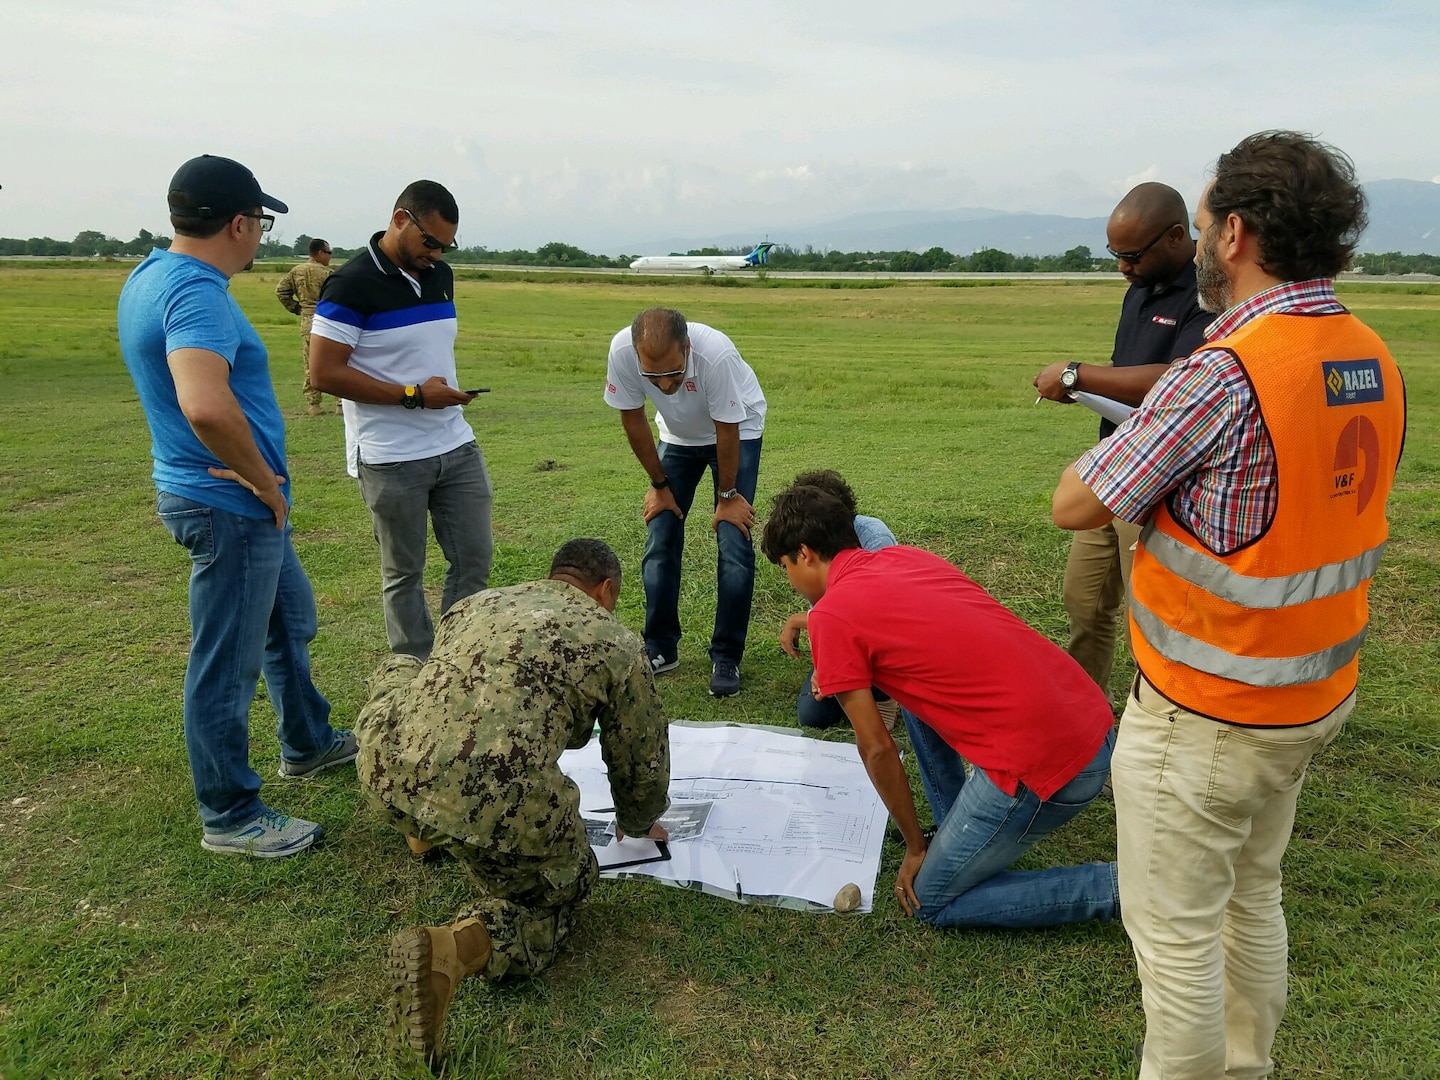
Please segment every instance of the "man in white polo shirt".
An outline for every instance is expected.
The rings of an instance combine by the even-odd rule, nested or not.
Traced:
[[[392,652],[427,659],[433,643],[433,625],[423,589],[428,514],[447,564],[440,614],[460,599],[486,588],[492,556],[491,515],[492,491],[484,459],[461,409],[475,396],[458,388],[454,348],[457,329],[452,272],[441,256],[454,248],[459,207],[441,184],[424,180],[411,183],[397,199],[387,230],[372,236],[367,249],[331,274],[324,285],[312,325],[311,385],[344,399],[347,466],[370,510],[381,555],[386,630]]]
[[[642,312],[611,340],[605,402],[620,411],[628,443],[652,482],[643,499],[647,538],[642,567],[646,598],[645,647],[655,674],[675,669],[681,629],[678,612],[685,517],[707,466],[712,472],[713,530],[718,538],[717,609],[709,654],[712,662],[711,695],[736,695],[753,595],[755,558],[750,533],[767,403],[755,375],[725,333],[687,320],[674,309],[654,308]],[[645,411],[646,398],[653,402],[660,439],[657,447]]]

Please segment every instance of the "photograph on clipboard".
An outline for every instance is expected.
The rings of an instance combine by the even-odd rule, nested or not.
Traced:
[[[641,837],[627,837],[617,840],[614,819],[583,817],[589,843],[596,857],[601,873],[639,865],[669,861],[671,857],[667,842]]]

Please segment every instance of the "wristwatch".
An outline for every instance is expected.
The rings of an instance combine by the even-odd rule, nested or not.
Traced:
[[[402,403],[406,409],[423,408],[423,395],[419,386],[415,385],[406,385],[404,388],[404,397]]]
[[[663,490],[669,486],[668,476],[664,476],[659,480],[651,480],[651,487],[656,490]]]
[[[1065,370],[1060,373],[1059,380],[1063,388],[1070,392],[1077,388],[1079,362],[1071,362],[1066,365]]]
[[[732,488],[725,490],[719,492],[719,498],[723,500],[730,500],[735,498],[739,495],[738,488]]]

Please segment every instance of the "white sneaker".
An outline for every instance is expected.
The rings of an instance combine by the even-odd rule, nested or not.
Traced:
[[[877,709],[888,731],[893,731],[899,718],[899,702],[892,698],[885,701],[876,702]]]

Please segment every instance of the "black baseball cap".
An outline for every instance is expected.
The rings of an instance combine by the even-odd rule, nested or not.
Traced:
[[[169,205],[172,213],[210,219],[224,218],[250,210],[259,205],[279,213],[288,213],[288,205],[272,196],[264,193],[250,170],[232,159],[207,154],[189,160],[179,168],[172,179],[169,191],[182,193],[190,205],[177,205],[171,198]]]

